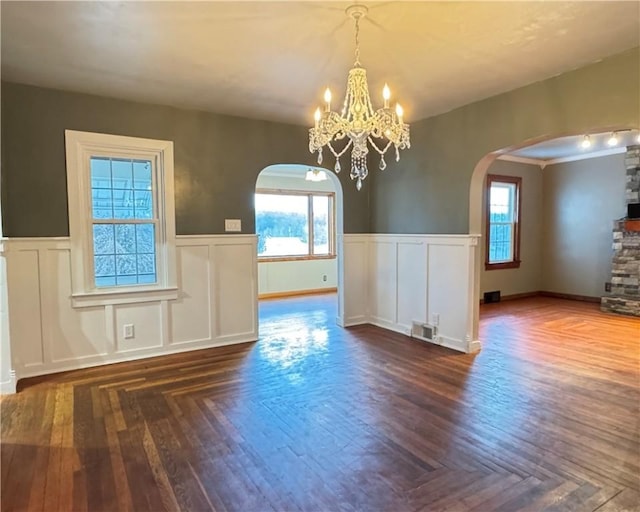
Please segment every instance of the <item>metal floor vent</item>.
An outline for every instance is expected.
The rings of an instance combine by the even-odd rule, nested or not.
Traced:
[[[433,325],[422,323],[417,322],[413,322],[412,326],[411,335],[413,337],[424,341],[435,342],[437,341],[437,327]]]
[[[496,303],[501,301],[501,294],[500,290],[496,290],[498,291],[494,291],[486,292],[484,294],[483,301],[485,304],[492,303]]]

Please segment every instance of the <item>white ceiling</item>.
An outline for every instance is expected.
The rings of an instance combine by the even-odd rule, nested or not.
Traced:
[[[589,134],[591,144],[590,148],[583,148],[581,144],[584,140],[584,135],[562,137],[553,139],[510,152],[498,158],[505,160],[526,161],[539,165],[546,165],[563,161],[578,160],[608,155],[625,151],[626,146],[640,145],[639,139],[640,131],[634,129],[616,132],[619,143],[615,146],[609,146],[608,141],[611,136],[611,132],[595,133]]]
[[[353,61],[353,24],[344,14],[347,2],[2,2],[1,7],[2,78],[10,81],[257,118],[308,124],[327,84],[342,103],[347,72]],[[416,120],[565,72],[639,45],[640,33],[640,3],[635,1],[513,2],[394,2],[368,3],[371,11],[361,24],[361,61],[367,69],[374,104],[385,80],[404,107],[407,121]]]

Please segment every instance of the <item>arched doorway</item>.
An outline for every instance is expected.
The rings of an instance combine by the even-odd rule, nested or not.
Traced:
[[[503,173],[498,171],[507,163],[528,167],[536,166],[540,181],[544,175],[544,193],[559,191],[557,183],[552,185],[556,180],[552,179],[554,169],[561,170],[568,176],[570,171],[566,166],[571,162],[574,167],[582,160],[593,160],[618,154],[620,162],[616,164],[617,175],[620,193],[609,191],[609,196],[613,194],[621,200],[624,195],[624,171],[623,158],[619,155],[625,152],[625,146],[638,143],[638,130],[623,127],[607,128],[587,130],[586,132],[570,134],[563,133],[556,136],[545,136],[487,154],[476,164],[471,181],[469,203],[469,225],[470,233],[484,235],[483,230],[486,221],[484,207],[485,196],[488,192],[485,180],[487,174],[525,175],[523,170]],[[497,280],[493,279],[492,265],[485,262],[485,253],[486,239],[482,239],[481,248],[476,252],[475,273],[475,287],[473,332],[476,339],[478,334],[480,296],[485,286],[503,280],[503,276]],[[540,272],[539,288],[531,289],[530,295],[562,292],[544,286],[555,280],[547,276],[554,276],[552,271]],[[552,267],[549,261],[556,265],[562,258],[556,259],[555,254],[568,254],[565,250],[556,251],[555,247],[563,247],[559,242],[544,248],[544,259],[540,254],[540,260],[544,260],[546,266]],[[547,223],[540,226],[541,230],[545,232],[554,227],[553,217],[547,212],[556,210],[541,201],[536,215],[547,216]],[[610,180],[610,176],[601,175],[600,186],[595,185],[586,191],[594,197],[602,196],[607,188],[602,185]],[[585,300],[592,298],[598,300],[604,289],[592,293],[580,292],[563,292],[568,297],[581,297]],[[570,210],[563,204],[563,216],[554,218],[561,220],[565,224],[576,223],[576,213],[566,213]],[[606,236],[611,237],[610,223],[616,218],[622,215],[615,204],[609,218],[604,221],[607,231]],[[522,277],[523,269],[517,270],[498,270],[506,273],[511,272],[508,278],[515,282],[514,277]],[[580,208],[575,201],[567,201],[583,212],[592,209],[585,203]],[[591,254],[591,251],[575,249],[580,245],[570,248],[574,254]],[[572,182],[583,187],[586,179],[584,174]],[[619,140],[613,143],[607,142],[614,132]],[[577,222],[582,226],[588,224],[586,216]],[[528,294],[511,292],[511,298]],[[611,244],[608,237],[601,245],[607,247]],[[534,217],[529,206],[529,211],[525,213],[530,219]],[[570,196],[564,193],[564,200],[577,195]],[[530,253],[527,259],[531,262],[534,258]],[[593,238],[590,234],[579,239]],[[480,281],[485,273],[486,283]],[[565,271],[571,267],[565,264]],[[486,266],[490,272],[483,272]],[[567,184],[562,185],[567,189]],[[491,274],[492,279],[487,278]],[[581,144],[586,141],[586,145]]]
[[[322,168],[299,164],[276,164],[265,167],[256,178],[256,232],[258,236],[258,285],[259,297],[274,297],[327,291],[337,291],[337,324],[342,326],[344,315],[344,287],[342,243],[343,239],[343,191],[338,177],[332,172]],[[259,218],[265,209],[276,211]]]

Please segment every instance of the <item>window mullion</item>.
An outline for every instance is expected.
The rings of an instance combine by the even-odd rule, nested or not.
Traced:
[[[158,224],[160,219],[98,219],[94,218],[92,221],[93,224]]]
[[[313,250],[314,246],[314,232],[313,225],[314,227],[313,208],[313,195],[309,193],[307,197],[308,199],[308,230],[309,234],[308,239],[308,253],[310,257],[314,254]]]

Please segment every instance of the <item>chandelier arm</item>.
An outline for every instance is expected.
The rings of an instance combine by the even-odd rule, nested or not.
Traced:
[[[353,142],[350,138],[349,141],[345,146],[340,152],[336,152],[330,142],[327,145],[332,153],[336,159],[338,159],[344,155],[345,153],[351,146]]]
[[[392,141],[389,141],[383,150],[379,149],[378,147],[372,139],[369,135],[367,139],[372,146],[381,156],[384,155],[392,143]]]

